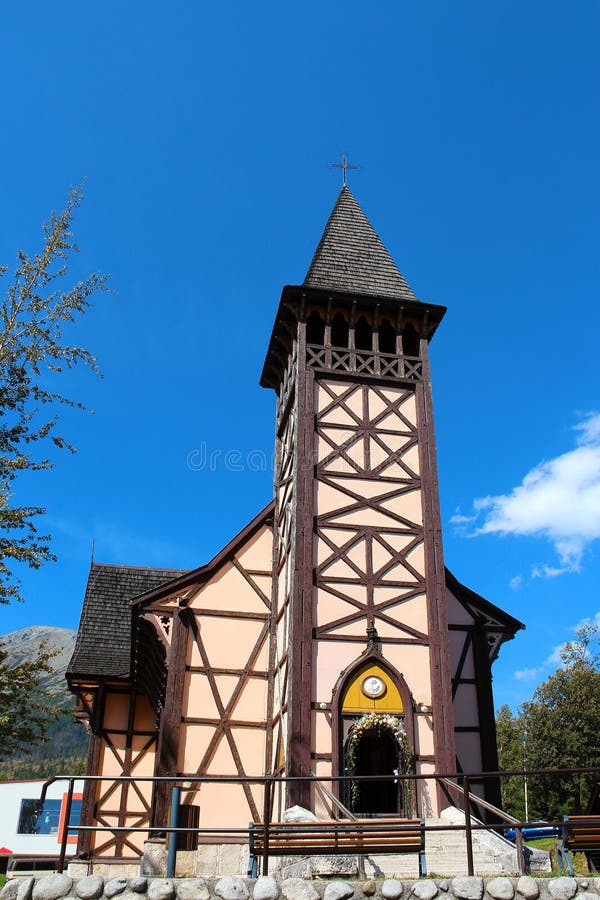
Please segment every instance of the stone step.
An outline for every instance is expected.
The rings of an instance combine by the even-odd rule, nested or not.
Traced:
[[[515,875],[519,873],[519,867],[515,845],[493,830],[474,830],[472,834],[473,860],[475,873],[479,875]],[[428,873],[452,876],[468,874],[466,833],[462,830],[442,830],[426,832],[426,853]],[[440,819],[426,819],[426,825],[464,825],[465,817],[462,811],[454,807],[450,807],[440,813]],[[531,852],[529,863],[532,872],[551,872],[550,856],[547,852],[537,850]],[[477,819],[472,818],[473,824],[480,824]]]

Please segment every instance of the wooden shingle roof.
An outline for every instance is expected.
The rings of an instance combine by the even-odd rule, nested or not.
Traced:
[[[130,674],[131,658],[131,601],[136,597],[184,574],[185,570],[122,566],[92,563],[87,583],[82,612],[74,653],[67,669],[67,678],[128,678]]]
[[[339,194],[311,263],[304,282],[305,287],[377,297],[384,297],[413,302],[417,299],[348,187],[344,186]]]

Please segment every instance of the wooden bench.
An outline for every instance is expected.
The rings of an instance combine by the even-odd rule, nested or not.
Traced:
[[[560,872],[565,872],[565,864],[569,876],[575,875],[570,852],[585,852],[589,863],[591,853],[596,858],[590,862],[595,870],[600,849],[600,816],[584,815],[580,816],[564,816],[562,827],[562,840],[557,846],[557,859]]]
[[[419,875],[426,875],[424,819],[384,819],[374,818],[358,820],[330,820],[314,822],[270,823],[265,841],[265,829],[262,823],[251,822],[249,826],[249,845],[250,853],[248,873],[249,877],[256,877],[258,858],[265,858],[263,874],[267,874],[269,856],[291,856],[356,855],[415,853],[419,854]]]

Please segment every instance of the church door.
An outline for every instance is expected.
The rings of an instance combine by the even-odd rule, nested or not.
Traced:
[[[392,729],[379,726],[369,728],[351,729],[345,748],[345,769],[348,776],[391,776],[388,780],[376,781],[350,781],[346,783],[345,804],[353,813],[366,816],[406,815],[402,782],[396,777],[404,771],[404,758]]]

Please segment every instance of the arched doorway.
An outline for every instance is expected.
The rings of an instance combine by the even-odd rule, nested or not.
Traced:
[[[340,788],[340,799],[350,811],[361,816],[411,816],[415,814],[412,787],[402,776],[414,772],[414,760],[412,749],[412,699],[400,674],[388,670],[386,662],[378,655],[358,664],[349,671],[339,685],[338,704],[339,773],[348,777]],[[354,780],[352,776],[371,776],[373,781]],[[386,776],[381,782],[374,776]]]
[[[402,782],[397,776],[406,771],[406,756],[392,727],[373,721],[365,725],[359,720],[351,730],[345,748],[345,762],[348,775],[368,776],[387,775],[388,780],[376,781],[351,781],[346,783],[346,805],[353,813],[365,816],[392,815],[406,815],[404,792]]]

